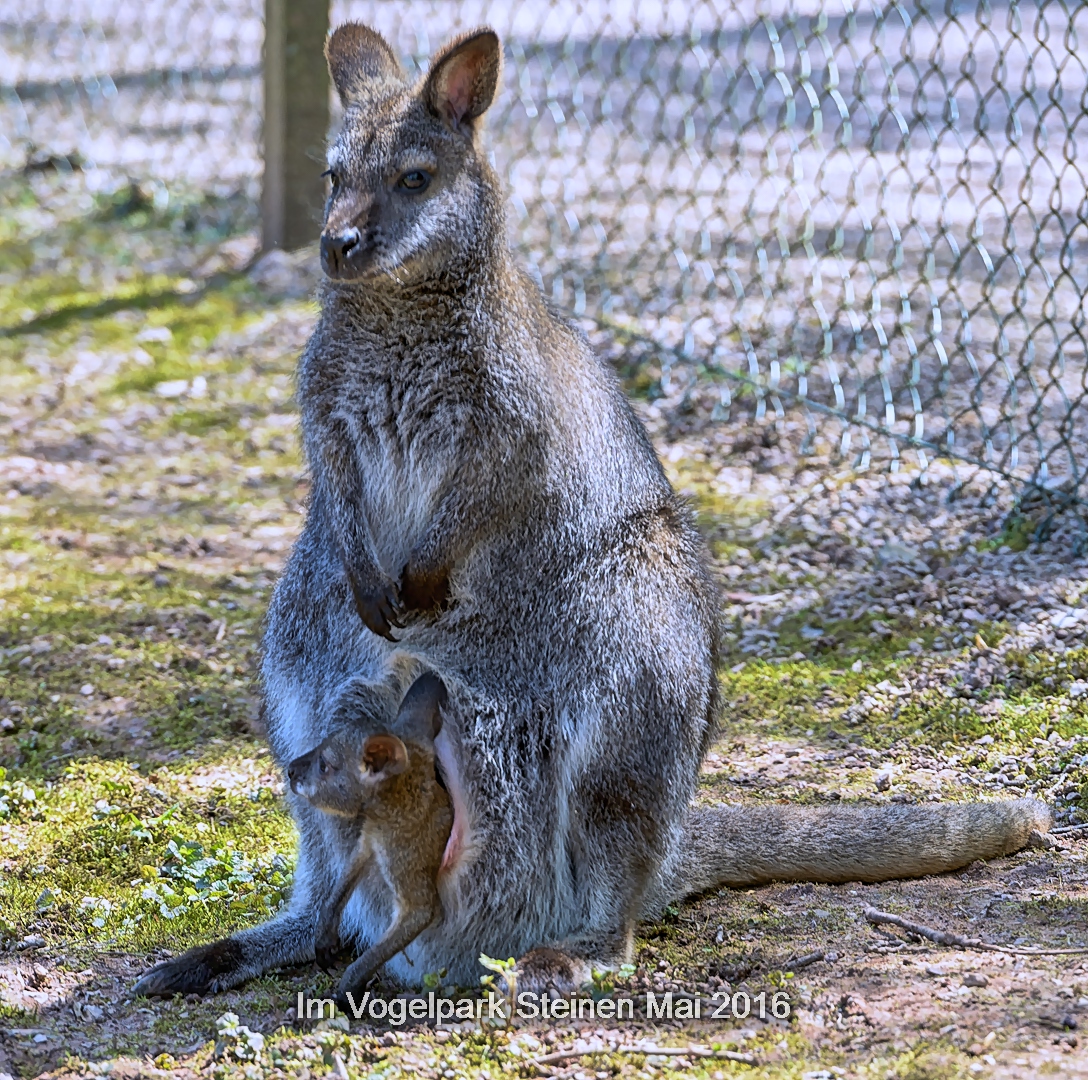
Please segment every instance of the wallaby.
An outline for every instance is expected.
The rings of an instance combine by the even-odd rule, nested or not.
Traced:
[[[390,731],[358,729],[333,733],[308,753],[297,758],[286,768],[291,789],[318,810],[347,820],[357,835],[347,870],[320,915],[315,942],[316,960],[327,970],[340,948],[339,928],[343,908],[368,870],[374,870],[393,898],[393,918],[383,937],[347,968],[339,984],[339,997],[361,990],[383,964],[409,944],[441,914],[436,881],[452,823],[449,797],[436,778],[434,739],[441,727],[441,709],[447,698],[445,687],[433,673],[419,677],[408,691]]]
[[[298,367],[298,398],[313,486],[306,523],[273,595],[264,636],[263,678],[270,743],[281,765],[344,727],[389,724],[404,690],[422,669],[436,672],[449,690],[450,710],[435,745],[453,807],[453,825],[439,879],[444,917],[388,962],[386,971],[410,984],[445,966],[453,983],[476,984],[479,954],[521,957],[521,987],[574,986],[590,972],[628,960],[638,917],[662,903],[716,883],[755,884],[777,877],[832,881],[930,874],[1014,850],[1049,819],[1043,805],[1029,800],[988,806],[876,807],[851,812],[784,808],[689,809],[718,717],[719,602],[703,542],[616,380],[577,328],[553,311],[508,250],[501,188],[483,147],[480,127],[499,83],[502,48],[489,28],[460,36],[433,55],[428,73],[413,85],[381,35],[352,23],[333,32],[326,53],[345,119],[328,152],[330,186],[322,235],[322,315]],[[353,856],[353,837],[297,795],[290,796],[301,841],[290,906],[267,923],[188,952],[147,973],[135,990],[161,994],[224,989],[270,968],[315,958],[315,913],[325,910]],[[363,885],[342,910],[341,934],[362,944],[378,941],[390,920],[381,891]]]

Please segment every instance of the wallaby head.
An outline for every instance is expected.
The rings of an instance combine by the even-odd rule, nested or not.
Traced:
[[[392,726],[394,730],[371,733],[352,731],[329,736],[309,752],[294,759],[286,768],[291,789],[316,808],[335,815],[354,818],[366,812],[367,806],[392,796],[391,782],[411,767],[433,772],[434,740],[442,727],[442,710],[448,702],[447,688],[436,674],[426,673],[414,681],[404,697]],[[412,744],[412,759],[405,741]]]
[[[402,740],[386,731],[354,739],[330,736],[308,753],[293,760],[286,769],[292,790],[309,801],[315,808],[339,816],[354,818],[365,812],[367,804],[382,796],[388,782],[408,769],[408,751]]]
[[[478,259],[481,235],[498,220],[504,241],[497,183],[479,143],[480,120],[494,98],[500,77],[502,56],[499,39],[491,28],[478,29],[454,39],[432,57],[428,73],[413,87],[388,43],[377,33],[359,24],[345,24],[333,33],[325,46],[330,73],[345,110],[343,125],[328,153],[330,187],[321,241],[322,263],[328,277],[345,282],[390,278],[402,284],[443,273],[465,257]]]

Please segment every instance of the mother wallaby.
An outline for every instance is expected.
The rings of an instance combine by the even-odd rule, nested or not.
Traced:
[[[263,673],[270,745],[282,766],[341,726],[393,717],[405,690],[424,668],[439,673],[451,695],[439,751],[455,821],[440,880],[445,918],[389,964],[407,984],[443,967],[454,982],[475,983],[480,953],[521,956],[523,987],[567,986],[630,957],[635,920],[652,905],[716,883],[746,884],[773,879],[854,880],[933,872],[1013,849],[1047,821],[1045,808],[1028,800],[989,806],[806,811],[787,808],[688,810],[717,712],[718,603],[702,543],[617,383],[578,330],[550,308],[508,251],[501,187],[481,145],[480,123],[498,88],[502,48],[490,28],[461,36],[434,55],[427,75],[413,85],[383,37],[351,23],[331,35],[326,56],[346,117],[327,157],[331,184],[322,239],[322,315],[299,365],[298,398],[314,488],[306,524],[273,597],[265,633]],[[313,959],[316,916],[340,878],[354,843],[335,820],[288,796],[302,835],[290,906],[267,923],[186,953],[146,974],[135,990],[160,994],[222,990],[271,967]],[[391,921],[380,891],[364,884],[342,915],[341,934],[363,947]]]

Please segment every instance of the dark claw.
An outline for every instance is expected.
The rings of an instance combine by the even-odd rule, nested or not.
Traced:
[[[374,593],[366,592],[352,581],[352,592],[355,605],[360,617],[370,631],[390,641],[396,641],[391,632],[391,627],[402,628],[400,607],[393,585],[387,590]]]

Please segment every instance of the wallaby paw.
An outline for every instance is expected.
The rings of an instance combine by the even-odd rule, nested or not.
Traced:
[[[191,949],[177,957],[153,967],[138,980],[132,991],[135,996],[158,997],[171,997],[176,994],[203,994],[217,993],[242,981],[239,972],[243,958],[242,946],[230,939],[224,939],[213,943]]]
[[[437,610],[445,606],[449,599],[449,574],[447,569],[423,567],[413,559],[406,565],[402,574],[400,595],[407,609],[424,612]]]
[[[561,997],[579,989],[591,976],[592,971],[590,963],[582,958],[573,956],[555,947],[538,947],[524,954],[516,965],[517,990],[552,997]]]
[[[369,588],[363,585],[356,576],[349,571],[352,594],[357,611],[365,626],[374,633],[391,641],[396,641],[392,633],[392,628],[400,628],[404,626],[404,613],[398,589],[395,583],[387,579],[376,588]]]

